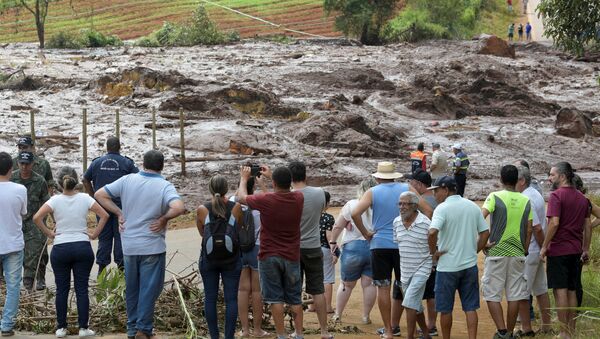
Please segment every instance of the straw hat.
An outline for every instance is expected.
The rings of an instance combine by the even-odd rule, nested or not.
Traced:
[[[391,162],[379,162],[377,168],[377,172],[372,174],[373,177],[381,179],[395,179],[403,177],[403,174],[399,173],[395,171],[395,165]]]

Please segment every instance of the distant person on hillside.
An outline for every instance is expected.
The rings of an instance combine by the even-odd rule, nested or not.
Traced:
[[[512,4],[512,0],[507,0],[507,8],[509,12],[512,12],[513,8]]]
[[[525,28],[526,36],[527,41],[532,41],[531,30],[532,32],[532,27],[530,23],[528,21]]]
[[[522,24],[520,23],[518,27],[518,40],[521,41],[523,40],[523,34],[524,28]]]
[[[527,14],[528,2],[528,0],[523,0],[523,13],[526,14]]]
[[[511,23],[508,28],[508,39],[509,41],[513,41],[515,25],[514,23]]]

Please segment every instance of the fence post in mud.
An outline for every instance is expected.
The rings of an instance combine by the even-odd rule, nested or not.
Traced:
[[[156,108],[153,108],[152,111],[152,146],[153,150],[155,150],[157,149],[156,136]]]
[[[82,158],[83,162],[83,172],[84,174],[87,169],[87,109],[83,107],[82,136],[82,140],[83,154]]]
[[[184,121],[184,113],[183,108],[180,107],[179,111],[180,133],[180,152],[181,172],[182,176],[186,176],[186,167],[185,146],[185,135],[184,130],[185,126]]]
[[[120,111],[117,107],[116,112],[116,118],[115,125],[116,123],[115,129],[116,127],[116,137],[119,138],[120,138]]]
[[[35,130],[35,114],[33,109],[31,110],[30,111],[30,132],[32,141],[35,146],[36,137]]]

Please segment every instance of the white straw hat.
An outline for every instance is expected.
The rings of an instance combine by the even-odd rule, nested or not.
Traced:
[[[403,177],[403,174],[399,173],[395,171],[395,165],[391,162],[379,162],[377,168],[377,172],[372,174],[373,177],[381,179],[395,179]]]

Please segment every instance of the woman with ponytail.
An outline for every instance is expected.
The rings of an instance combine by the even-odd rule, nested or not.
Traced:
[[[242,266],[239,242],[235,228],[241,224],[243,216],[240,204],[229,201],[226,195],[228,191],[228,184],[226,178],[220,175],[214,175],[209,181],[209,190],[211,194],[211,202],[198,207],[196,223],[200,234],[203,238],[203,242],[199,266],[204,288],[205,299],[204,304],[205,317],[209,328],[210,338],[215,339],[220,338],[217,311],[217,298],[219,287],[219,279],[223,280],[224,297],[226,306],[225,319],[225,339],[234,339],[238,313],[237,294]]]
[[[74,169],[70,168],[60,172],[75,173],[75,175],[65,175],[60,179],[62,194],[54,196],[42,206],[33,219],[37,227],[49,238],[54,240],[50,258],[55,277],[56,291],[56,305],[57,325],[56,336],[60,338],[67,336],[67,306],[70,284],[71,272],[73,272],[75,292],[77,299],[77,307],[79,330],[79,337],[95,336],[95,332],[88,328],[89,311],[88,281],[94,261],[94,255],[90,241],[97,238],[109,217],[108,213],[92,198],[87,194],[76,192],[78,181]],[[92,231],[88,233],[87,218],[90,209],[100,218],[97,227]],[[44,225],[43,221],[50,212],[54,217],[56,227],[52,230]]]

